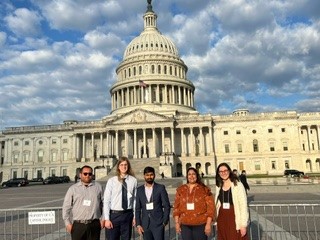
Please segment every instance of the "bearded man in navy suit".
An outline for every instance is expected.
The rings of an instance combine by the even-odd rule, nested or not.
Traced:
[[[155,172],[154,168],[149,166],[144,169],[144,174],[145,184],[137,188],[136,201],[135,213],[137,229],[138,233],[143,236],[143,240],[164,240],[164,233],[165,227],[169,221],[170,208],[170,204],[167,191],[164,185],[155,182]]]

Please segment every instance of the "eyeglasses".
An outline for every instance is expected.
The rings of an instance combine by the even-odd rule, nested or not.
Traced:
[[[230,171],[228,170],[222,170],[224,171],[219,171],[220,174],[228,173]]]
[[[92,173],[90,172],[86,172],[82,173],[84,176],[92,176]]]

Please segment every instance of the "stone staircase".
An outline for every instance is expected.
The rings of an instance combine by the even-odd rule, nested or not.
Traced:
[[[159,167],[160,162],[159,158],[142,158],[138,159],[129,159],[130,163],[136,178],[139,180],[143,180],[144,179],[143,172],[144,168],[147,166],[153,167],[155,170],[157,179],[158,178],[160,178]],[[116,165],[110,172],[107,176],[100,179],[98,180],[103,182],[116,175]]]

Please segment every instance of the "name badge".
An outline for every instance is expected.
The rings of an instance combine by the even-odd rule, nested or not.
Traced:
[[[83,206],[91,206],[91,200],[84,200],[83,202]]]
[[[223,209],[230,209],[230,203],[223,203]]]
[[[195,209],[194,204],[195,203],[187,203],[187,210],[194,210]]]
[[[153,202],[149,202],[151,203],[146,203],[146,210],[153,210],[154,208]]]

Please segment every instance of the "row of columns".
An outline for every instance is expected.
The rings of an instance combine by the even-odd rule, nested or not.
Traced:
[[[79,136],[76,141],[76,147],[75,152],[79,154],[74,157],[83,159],[87,158],[92,159],[96,150],[95,134],[99,134],[100,143],[99,152],[96,153],[97,157],[101,155],[113,155],[117,156],[126,155],[131,155],[135,158],[143,158],[147,157],[147,148],[149,151],[149,157],[156,157],[165,152],[177,153],[176,150],[175,141],[177,137],[176,134],[180,134],[181,144],[181,156],[192,155],[190,156],[195,156],[195,145],[198,144],[200,148],[199,155],[205,155],[205,144],[207,144],[209,154],[213,153],[213,142],[212,144],[213,134],[212,127],[208,127],[209,140],[205,143],[205,138],[202,127],[196,127],[199,129],[198,140],[194,134],[193,128],[180,128],[180,132],[172,127],[170,127],[170,132],[165,132],[169,127],[162,127],[160,131],[161,136],[157,136],[156,128],[131,129],[121,130],[108,130],[104,132],[96,132],[90,133],[91,143],[91,155],[87,154],[87,140],[86,136],[88,133],[82,134],[82,146],[79,145],[80,140]],[[170,144],[166,150],[165,139],[168,135]],[[187,142],[187,137],[184,130],[190,131],[190,138]],[[151,139],[152,144],[151,148],[148,146],[148,140]],[[141,138],[138,138],[138,131],[142,131]],[[131,135],[132,145],[129,147],[129,141]],[[143,148],[143,155],[140,154],[139,149]],[[157,139],[161,141],[161,145],[157,145]],[[148,138],[147,133],[147,132],[151,130],[151,134]],[[119,140],[124,140],[123,147]],[[123,137],[120,139],[120,133]],[[143,144],[138,145],[139,142]],[[80,146],[83,149],[79,149]],[[122,147],[122,150],[118,148]]]
[[[134,86],[128,86],[127,88],[123,88],[113,92],[111,97],[112,99],[112,110],[127,106],[133,106],[142,103],[156,103],[175,104],[186,105],[184,106],[194,107],[194,98],[192,89],[184,86],[167,85],[159,84],[151,84],[146,87]]]

